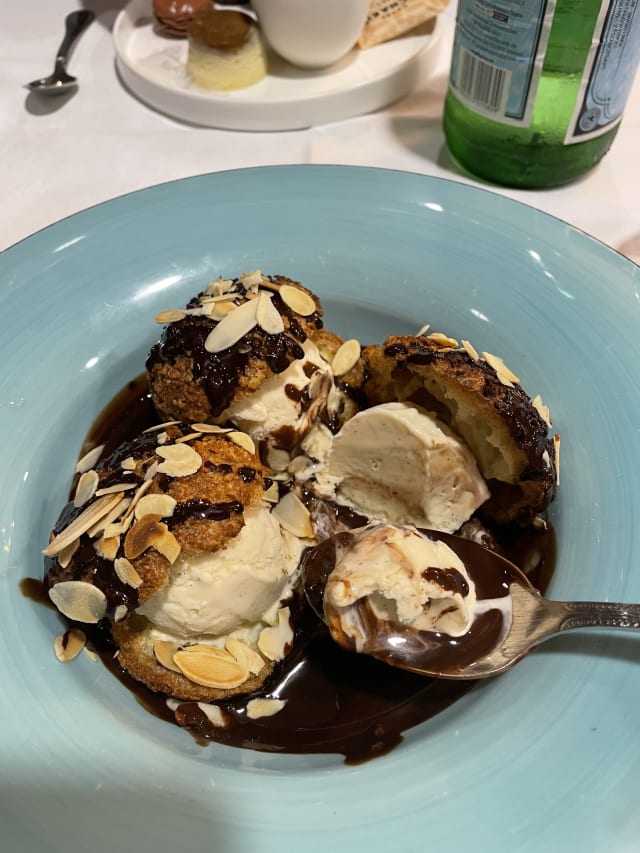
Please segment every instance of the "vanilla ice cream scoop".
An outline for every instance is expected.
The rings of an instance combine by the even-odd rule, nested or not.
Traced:
[[[325,459],[314,466],[315,484],[311,487],[319,496],[349,506],[372,521],[386,521],[451,532],[457,530],[489,496],[489,490],[479,471],[474,457],[468,447],[431,413],[416,405],[406,402],[393,402],[375,406],[360,412],[346,422],[333,441]]]
[[[191,556],[180,556],[173,566],[168,584],[149,598],[137,612],[149,619],[154,627],[176,637],[189,639],[227,635],[238,629],[260,624],[270,610],[277,607],[298,565],[301,547],[297,539],[283,530],[267,508],[260,506],[245,510],[245,524],[239,534],[220,550]]]
[[[329,625],[348,637],[357,651],[362,651],[367,633],[362,621],[368,614],[378,622],[398,623],[418,631],[432,631],[458,637],[467,632],[473,620],[476,601],[475,586],[460,558],[446,543],[428,537],[412,527],[387,524],[368,526],[354,532],[356,538],[337,547],[335,567],[328,576],[324,592],[324,611]],[[366,602],[367,610],[361,607],[362,602]]]

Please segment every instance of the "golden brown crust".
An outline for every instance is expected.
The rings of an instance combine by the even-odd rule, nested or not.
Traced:
[[[473,453],[493,495],[479,513],[499,523],[517,522],[525,523],[548,506],[555,492],[554,446],[547,426],[519,384],[509,387],[499,379],[495,369],[483,360],[476,360],[463,349],[446,348],[426,337],[392,336],[381,345],[368,346],[363,353],[367,375],[362,389],[369,404],[401,400],[409,400],[433,411],[465,441]]]
[[[112,625],[112,634],[119,647],[118,660],[122,667],[135,679],[142,682],[153,691],[165,693],[173,697],[184,700],[210,702],[236,695],[251,693],[260,688],[276,664],[266,660],[263,668],[258,675],[250,675],[248,679],[237,687],[224,689],[200,685],[191,681],[179,672],[175,672],[162,666],[157,660],[153,650],[153,637],[150,623],[142,617],[132,613],[126,620]]]

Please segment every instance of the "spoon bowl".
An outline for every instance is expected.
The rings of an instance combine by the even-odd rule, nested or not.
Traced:
[[[65,68],[71,51],[77,40],[95,18],[95,14],[89,10],[80,10],[70,13],[65,20],[65,34],[56,56],[54,71],[49,76],[34,80],[27,84],[27,88],[31,91],[46,94],[64,94],[78,87],[77,78],[69,74]]]
[[[345,611],[340,611],[324,598],[324,586],[335,565],[335,555],[349,546],[350,533],[341,533],[307,553],[303,564],[303,582],[307,599],[314,610],[327,625],[334,640],[344,648],[369,655],[397,667],[428,676],[451,679],[482,679],[503,673],[520,661],[538,644],[567,630],[590,628],[640,630],[640,605],[603,602],[562,602],[545,599],[514,564],[497,553],[474,541],[439,531],[421,530],[428,538],[443,541],[460,557],[478,592],[472,623],[466,633],[455,637],[440,632],[419,630],[410,625],[379,618],[366,598],[359,599]]]

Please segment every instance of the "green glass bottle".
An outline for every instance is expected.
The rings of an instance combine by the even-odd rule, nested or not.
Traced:
[[[640,58],[640,2],[632,0],[459,0],[449,87],[444,109],[444,131],[452,157],[466,170],[492,182],[517,187],[547,187],[571,181],[591,169],[608,150],[616,134]]]

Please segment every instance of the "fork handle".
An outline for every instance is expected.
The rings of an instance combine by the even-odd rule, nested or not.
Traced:
[[[65,34],[63,40],[58,49],[56,57],[56,64],[65,64],[72,48],[78,38],[95,18],[95,13],[89,10],[78,10],[68,14],[65,19]]]

